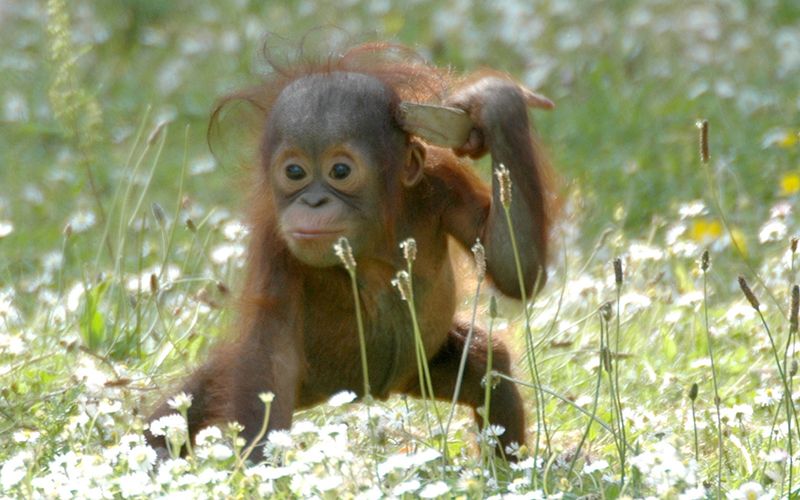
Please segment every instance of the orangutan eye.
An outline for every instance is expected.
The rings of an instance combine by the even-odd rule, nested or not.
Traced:
[[[306,177],[306,173],[304,169],[300,166],[296,164],[291,164],[285,167],[285,174],[288,179],[296,181],[302,179]]]
[[[333,179],[340,180],[347,178],[351,172],[351,167],[344,163],[335,163],[331,169],[330,175]]]

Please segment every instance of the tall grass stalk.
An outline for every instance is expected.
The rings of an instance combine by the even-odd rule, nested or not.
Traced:
[[[536,422],[537,428],[534,450],[534,465],[538,463],[540,448],[541,433],[545,433],[547,449],[550,449],[550,440],[546,422],[544,395],[541,385],[531,327],[531,321],[520,257],[510,210],[512,185],[508,169],[501,163],[495,172],[500,189],[502,207],[509,233],[520,293],[520,297],[525,315],[525,336],[528,366],[535,388],[537,412]],[[536,289],[541,279],[541,267],[533,287]],[[534,488],[536,488],[538,480],[534,473]]]
[[[155,171],[159,163],[166,140],[165,124],[161,122],[151,133],[141,157],[142,161],[151,145],[156,145],[155,153],[145,182],[137,196],[132,209],[128,211],[129,200],[134,197],[133,188],[141,161],[138,162],[127,181],[127,185],[121,203],[118,226],[118,245],[115,260],[115,276],[119,283],[119,295],[116,306],[116,317],[122,317],[122,310],[130,305],[125,294],[125,265],[127,242],[127,234],[141,210],[146,194],[150,188]],[[141,308],[136,307],[135,328],[125,336],[123,347],[129,350],[131,343],[135,343],[137,356],[142,357],[141,345],[142,341],[140,329],[141,321]],[[142,271],[141,252],[137,250],[137,275]],[[114,338],[118,339],[118,333],[115,331]],[[141,231],[137,236],[142,237]],[[142,247],[141,242],[137,247]],[[115,326],[116,330],[120,326]]]
[[[162,257],[158,273],[151,275],[151,289],[153,281],[157,284],[163,281],[176,237],[182,205],[188,160],[189,134],[190,127],[187,125],[184,130],[184,140],[183,157],[181,165],[177,198],[171,223],[167,218],[162,207],[154,202],[151,206],[152,213],[158,224],[162,241]],[[179,350],[178,345],[172,334],[172,326],[166,320],[157,290],[152,290],[152,300],[165,334],[154,347],[154,351],[160,350],[163,346],[164,342],[168,342],[174,350]],[[130,162],[133,155],[132,150],[127,161]],[[135,142],[138,143],[138,137]],[[169,229],[166,228],[169,223]]]
[[[135,275],[140,278],[136,278],[136,286],[135,299],[138,304],[143,296],[143,286],[141,276],[143,271],[144,247],[144,217],[140,217],[141,229],[136,232],[136,262]],[[142,328],[144,313],[144,307],[134,307],[135,326],[132,330],[128,327],[126,338],[124,345],[127,349],[130,345],[135,344],[136,351],[136,355],[140,360],[143,354],[142,347]],[[131,226],[135,222],[131,220]]]
[[[779,310],[782,310],[780,302],[767,286],[748,258],[746,251],[741,246],[729,222],[726,214],[722,207],[721,197],[716,186],[713,181],[713,173],[711,172],[709,146],[709,124],[706,119],[696,121],[696,126],[699,131],[700,159],[703,166],[707,182],[715,208],[724,228],[730,239],[732,245],[740,256],[743,262],[751,274],[762,287]]]
[[[129,171],[138,169],[138,166],[144,158],[143,154],[136,158],[136,165],[133,163],[135,155],[144,136],[145,127],[149,118],[151,107],[147,106],[138,126],[133,143],[130,148],[125,163],[123,167],[123,171]],[[111,230],[113,214],[114,209],[119,202],[123,187],[127,184],[124,182],[118,182],[112,198],[109,216],[103,225],[103,233],[101,237],[101,241],[107,240]],[[101,257],[104,252],[102,243],[98,248],[95,258],[95,267],[99,267]],[[112,255],[112,262],[116,262],[116,258]]]
[[[544,387],[539,388],[545,393],[586,416],[591,418],[591,412],[578,405],[567,397],[551,389]],[[494,370],[492,372],[492,377],[499,379],[506,380],[520,386],[532,389],[537,389],[532,383],[522,380],[516,378]],[[592,419],[607,432],[612,433],[614,432],[610,424],[596,416]],[[634,448],[630,444],[629,448]]]
[[[271,411],[271,405],[274,399],[274,395],[272,392],[259,394],[259,397],[265,406],[265,412],[260,429],[252,441],[238,458],[235,465],[234,470],[231,475],[232,476],[244,466],[244,462],[249,458],[255,448],[266,434]]]
[[[613,357],[613,381],[611,372],[609,378],[613,405],[617,416],[619,435],[618,437],[621,473],[621,487],[624,487],[626,476],[626,454],[627,450],[626,445],[627,441],[626,432],[621,400],[619,380],[620,347],[621,341],[620,306],[622,283],[623,285],[623,273],[621,260],[617,258],[613,261],[616,289],[616,319],[615,323],[616,335],[615,354]]]
[[[702,255],[700,265],[703,276],[703,299],[704,321],[708,354],[710,360],[712,380],[714,392],[714,402],[716,411],[717,423],[718,466],[717,469],[717,499],[721,499],[721,487],[723,460],[723,442],[721,422],[721,400],[719,394],[719,388],[715,360],[713,352],[712,340],[710,329],[708,311],[708,293],[707,272],[710,266],[710,259],[708,250],[705,250]]]
[[[607,327],[607,313],[603,309],[610,309],[610,304],[606,303],[598,310],[598,314],[600,321],[600,343],[598,353],[598,361],[597,376],[592,404],[591,414],[585,430],[576,448],[565,477],[569,478],[580,455],[583,446],[589,434],[596,417],[602,379],[602,375],[604,364],[603,356],[606,348],[605,342]]]
[[[427,381],[427,360],[422,342],[416,327],[412,325],[415,350],[415,356],[418,374],[418,378],[421,398],[423,403],[423,413],[427,430],[429,435],[433,436],[433,426],[430,419],[429,403],[432,403],[433,399],[432,388],[429,392]],[[416,326],[415,313],[411,313],[412,319],[412,323]],[[403,279],[402,275],[398,273],[397,281]],[[412,306],[407,306],[412,310]]]
[[[789,322],[789,330],[784,351],[783,367],[784,373],[788,373],[788,393],[784,396],[787,406],[790,406],[794,412],[794,406],[792,396],[793,378],[797,371],[797,364],[794,359],[790,367],[789,360],[789,351],[797,334],[798,326],[798,309],[800,301],[800,287],[793,285],[791,290]],[[788,447],[787,445],[788,459],[788,490],[791,495],[793,479],[793,456],[791,419],[787,423]],[[796,430],[800,433],[800,429]]]
[[[63,298],[64,292],[64,270],[68,264],[68,247],[70,238],[72,235],[72,226],[68,223],[64,228],[62,232],[62,236],[60,251],[61,257],[63,264],[59,267],[57,275],[57,294],[59,298]]]
[[[449,435],[450,426],[453,418],[463,382],[463,376],[466,366],[470,346],[473,340],[475,323],[477,314],[477,307],[480,294],[481,286],[485,278],[486,263],[485,262],[485,250],[479,239],[478,239],[472,248],[477,274],[477,282],[473,300],[470,322],[460,361],[449,413],[445,429],[445,436]],[[492,345],[490,339],[487,343],[487,354],[490,361],[492,353]],[[484,429],[489,417],[487,412],[484,416]]]
[[[118,253],[113,257],[114,271],[121,284],[123,279],[122,267],[124,263],[125,241],[129,227],[125,220],[128,211],[127,206],[132,194],[134,182],[145,159],[153,146],[153,142],[148,140],[144,148],[136,158],[135,163],[133,159],[143,137],[145,124],[149,115],[150,108],[148,107],[141,121],[133,144],[130,150],[123,170],[130,173],[125,176],[123,181],[118,184],[113,196],[109,216],[103,225],[103,235],[101,240],[108,240],[108,236],[112,229],[112,222],[114,214],[119,204],[118,224],[116,228],[117,234],[115,240],[119,242]],[[95,265],[99,266],[102,253],[102,246],[100,246],[95,257]],[[153,170],[158,162],[153,162]],[[165,143],[162,139],[161,147]]]
[[[797,417],[792,400],[792,395],[789,383],[777,349],[774,340],[772,333],[761,310],[760,303],[742,275],[738,280],[740,288],[750,304],[757,313],[768,337],[778,372],[782,382],[785,396],[784,398],[787,422],[787,450],[789,454],[788,458],[789,476],[789,491],[791,491],[792,483],[792,471],[793,467],[792,446],[793,439],[791,425],[793,418],[795,422],[795,431],[800,433],[800,426],[797,421]]]
[[[142,151],[126,177],[124,190],[119,201],[120,205],[118,218],[116,242],[119,242],[117,254],[115,260],[115,275],[122,281],[127,234],[130,228],[130,223],[135,217],[148,190],[165,144],[167,135],[164,129],[165,125],[162,121],[151,132]],[[128,206],[134,196],[134,187],[140,169],[147,155],[154,146],[156,149],[148,175],[145,183],[135,205],[135,209],[129,212]]]
[[[364,398],[371,399],[371,394],[365,336],[363,321],[361,310],[360,294],[358,292],[356,269],[356,262],[353,255],[351,245],[346,237],[341,237],[334,246],[334,251],[343,264],[350,278],[352,295],[353,295],[355,308],[362,369]]]
[[[334,251],[341,261],[349,276],[351,285],[351,290],[354,300],[360,351],[363,382],[363,399],[366,404],[367,418],[370,435],[372,462],[374,466],[376,479],[380,485],[381,481],[377,468],[378,462],[374,423],[371,414],[371,407],[373,402],[369,377],[368,360],[366,346],[365,332],[361,307],[360,295],[358,291],[357,274],[357,264],[353,254],[351,245],[346,237],[341,237],[334,246]]]
[[[428,400],[430,400],[433,411],[439,426],[440,433],[444,434],[444,422],[438,408],[433,401],[435,395],[426,352],[420,329],[416,312],[413,281],[413,262],[416,255],[416,243],[412,238],[400,243],[406,258],[407,266],[406,270],[398,272],[392,283],[398,290],[402,299],[407,305],[411,317],[420,386],[420,392],[425,409],[426,421],[428,425],[429,434],[433,436],[432,427],[428,419]],[[442,443],[443,458],[447,456],[446,435],[444,435]]]
[[[484,379],[484,394],[483,421],[482,432],[485,433],[489,425],[489,421],[491,413],[491,395],[494,383],[493,370],[493,348],[487,349],[486,373]],[[487,334],[487,345],[492,347],[492,338],[494,325],[497,315],[497,305],[495,296],[493,294],[490,299],[489,312],[489,322]],[[481,444],[482,462],[490,461],[493,477],[497,480],[497,472],[495,462],[489,458],[493,450],[486,446],[486,442],[482,440]]]
[[[606,371],[608,377],[609,389],[609,396],[611,403],[612,414],[611,425],[614,442],[620,462],[620,487],[623,488],[625,481],[625,450],[626,444],[623,439],[622,428],[622,421],[620,414],[614,379],[614,366],[611,351],[607,345],[601,353],[602,368]],[[610,344],[610,336],[607,330],[607,334]]]
[[[699,447],[697,426],[696,415],[696,400],[698,395],[699,387],[696,382],[691,385],[688,396],[690,400],[691,407],[692,421],[694,444],[695,459],[699,464]]]
[[[173,218],[172,222],[163,253],[163,257],[158,277],[163,278],[171,251],[174,244],[176,232],[179,225],[180,211],[181,211],[185,187],[186,172],[188,163],[189,133],[190,127],[187,125],[184,130],[184,147],[179,180],[177,198],[173,212]]]

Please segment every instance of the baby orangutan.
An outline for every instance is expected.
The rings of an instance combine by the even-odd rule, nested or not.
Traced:
[[[364,395],[357,320],[349,275],[332,248],[339,238],[348,238],[356,264],[372,396],[382,399],[397,393],[420,395],[413,331],[408,306],[390,283],[398,269],[406,268],[399,242],[413,237],[418,250],[413,270],[414,302],[436,398],[451,399],[468,328],[454,321],[456,282],[447,246],[450,239],[469,249],[479,238],[485,247],[487,271],[496,288],[506,295],[519,298],[521,291],[496,177],[490,187],[473,173],[464,157],[478,158],[489,152],[494,173],[504,164],[511,181],[511,212],[527,296],[544,284],[550,221],[548,177],[549,168],[531,134],[527,107],[551,108],[553,103],[498,73],[481,73],[459,80],[423,62],[408,50],[394,45],[367,44],[319,64],[299,64],[274,71],[263,84],[228,97],[251,102],[263,117],[259,154],[249,201],[250,239],[247,272],[235,336],[214,347],[208,360],[188,378],[182,390],[194,397],[188,415],[190,437],[205,426],[235,420],[244,426],[243,437],[253,442],[266,415],[259,393],[274,392],[267,429],[288,429],[294,410],[314,405],[345,389]],[[487,352],[493,350],[493,370],[510,373],[508,349],[496,340],[489,346],[484,332],[476,331],[469,350],[459,401],[475,409],[483,405]],[[524,405],[514,384],[501,379],[491,392],[489,421],[505,428],[499,445],[525,442]],[[150,421],[173,412],[165,403],[154,412]],[[163,438],[147,435],[151,445],[164,447]],[[262,452],[258,445],[250,457],[258,461]]]

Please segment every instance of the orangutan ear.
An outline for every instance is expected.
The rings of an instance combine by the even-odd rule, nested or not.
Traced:
[[[399,105],[398,120],[403,130],[433,145],[450,148],[457,148],[462,146],[467,142],[473,123],[465,111],[457,108],[408,102],[404,102]]]
[[[422,178],[424,171],[426,156],[425,146],[418,140],[412,139],[408,148],[404,166],[403,166],[401,182],[405,187],[411,187],[417,184]]]

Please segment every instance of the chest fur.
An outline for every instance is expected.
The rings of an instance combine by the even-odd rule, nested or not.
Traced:
[[[306,359],[315,360],[307,365],[302,399],[305,404],[313,404],[340,390],[351,390],[360,394],[363,390],[363,381],[358,328],[355,312],[355,303],[349,278],[345,273],[333,297],[317,297],[312,289],[305,292],[315,300],[306,309],[304,320],[304,343]],[[397,289],[390,284],[394,274],[390,268],[377,273],[374,269],[359,276],[358,295],[361,307],[371,390],[374,396],[386,397],[417,372],[414,326],[409,302],[403,301]],[[414,307],[419,332],[428,358],[433,357],[444,342],[451,327],[455,306],[455,283],[449,260],[444,259],[434,265],[426,263],[427,272],[413,275]]]

